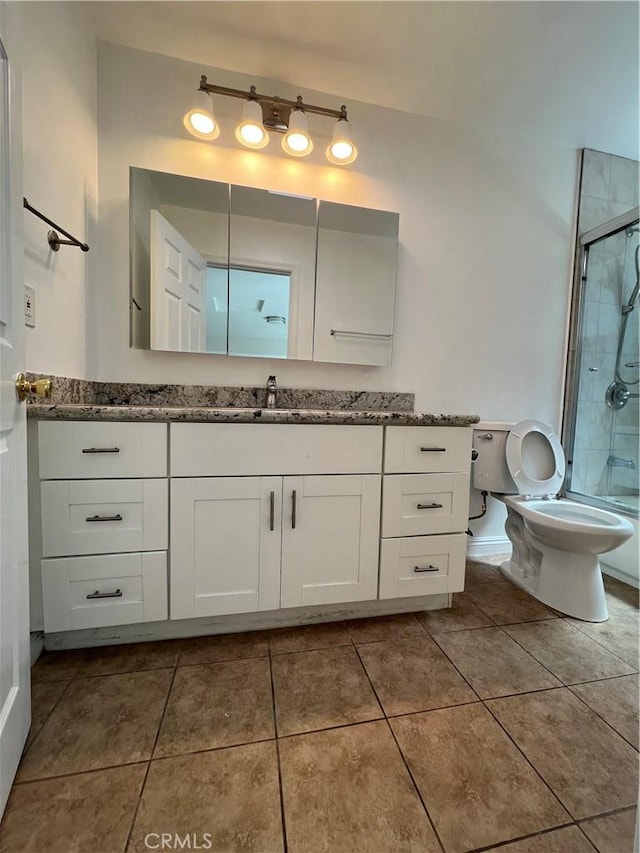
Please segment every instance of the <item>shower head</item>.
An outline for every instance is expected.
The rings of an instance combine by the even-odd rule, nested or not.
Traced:
[[[627,238],[631,237],[634,233],[640,233],[640,228],[636,227],[631,227],[626,230],[625,234]]]

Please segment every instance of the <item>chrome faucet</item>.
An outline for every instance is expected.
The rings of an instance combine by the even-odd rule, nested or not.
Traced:
[[[277,389],[276,376],[272,375],[268,377],[267,386],[267,400],[266,407],[269,409],[277,409]]]

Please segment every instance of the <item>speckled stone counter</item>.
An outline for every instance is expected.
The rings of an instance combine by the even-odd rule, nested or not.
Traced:
[[[266,388],[207,386],[154,385],[127,383],[105,383],[51,376],[53,385],[52,396],[45,401],[29,402],[27,412],[30,418],[66,420],[100,420],[123,421],[278,423],[321,424],[379,424],[415,426],[467,426],[479,421],[479,416],[471,414],[439,414],[417,413],[413,411],[414,395],[409,393],[357,391],[335,391],[320,389],[278,389],[278,409],[266,409]],[[29,374],[28,379],[45,378],[40,374]]]
[[[153,421],[170,422],[207,422],[327,424],[372,424],[414,426],[467,426],[479,421],[479,415],[441,414],[418,413],[409,411],[384,411],[337,409],[332,410],[312,409],[263,409],[236,407],[168,406],[121,406],[86,404],[29,404],[28,415],[33,418],[67,420]]]

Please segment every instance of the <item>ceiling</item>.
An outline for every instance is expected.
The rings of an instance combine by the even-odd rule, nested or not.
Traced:
[[[595,148],[638,159],[638,4],[632,0],[606,2],[518,2],[436,2],[389,0],[346,2],[339,0],[297,0],[250,2],[152,2],[93,2],[85,4],[99,39],[212,66],[337,95],[347,102],[357,100],[514,135],[529,135],[562,145]]]

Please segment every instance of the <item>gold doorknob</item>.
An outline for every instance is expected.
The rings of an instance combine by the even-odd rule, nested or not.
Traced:
[[[39,397],[51,397],[52,383],[50,379],[42,379],[32,382],[28,381],[23,373],[20,373],[16,380],[16,390],[17,396],[20,401],[24,401],[28,396],[33,395]]]

